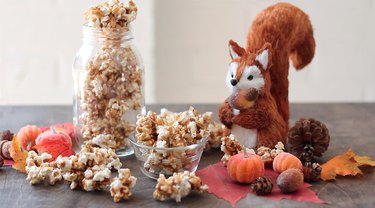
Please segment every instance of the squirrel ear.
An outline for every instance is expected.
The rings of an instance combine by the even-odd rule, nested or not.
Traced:
[[[231,58],[233,59],[237,58],[241,56],[245,53],[245,49],[239,46],[235,41],[231,40],[229,42],[229,50]]]
[[[271,45],[267,43],[266,43],[264,47],[259,51],[258,52],[256,58],[256,59],[262,66],[264,70],[268,69],[269,65],[270,55],[271,55],[270,53],[270,49]]]

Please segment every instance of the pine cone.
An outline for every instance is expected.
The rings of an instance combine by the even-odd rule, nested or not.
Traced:
[[[304,165],[303,169],[304,179],[305,181],[309,181],[313,182],[314,181],[318,181],[320,177],[320,174],[322,169],[319,163],[306,162]]]
[[[258,195],[266,195],[271,193],[273,188],[273,184],[269,178],[262,176],[264,177],[260,177],[254,181],[251,185],[251,189]]]
[[[14,134],[9,130],[5,130],[1,132],[0,133],[0,141],[12,141]]]
[[[300,158],[303,163],[306,162],[312,162],[313,160],[314,153],[314,149],[310,144],[306,144],[308,145],[305,145],[303,152],[301,156],[301,158]]]
[[[326,126],[322,123],[312,118],[306,119],[302,118],[296,122],[294,126],[290,130],[288,136],[287,143],[290,150],[294,154],[302,160],[302,154],[309,162],[309,156],[312,159],[311,153],[307,151],[312,151],[313,156],[321,157],[322,155],[328,148],[330,140],[329,132]]]

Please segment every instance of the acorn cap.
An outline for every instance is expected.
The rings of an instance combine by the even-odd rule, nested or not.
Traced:
[[[5,130],[1,132],[0,133],[0,141],[12,141],[14,134],[9,130]]]

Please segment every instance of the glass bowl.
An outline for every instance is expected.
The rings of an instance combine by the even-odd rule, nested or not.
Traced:
[[[201,139],[198,143],[187,146],[175,147],[171,148],[167,148],[148,146],[141,144],[136,141],[136,137],[133,137],[129,139],[133,147],[135,155],[139,164],[141,171],[147,176],[153,179],[158,179],[159,174],[163,174],[167,177],[173,175],[174,172],[182,172],[184,171],[195,172],[197,168],[201,158],[201,156],[208,139],[206,138]]]

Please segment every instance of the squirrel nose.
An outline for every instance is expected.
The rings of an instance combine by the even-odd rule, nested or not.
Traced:
[[[239,82],[235,79],[231,79],[230,82],[232,86],[234,86]]]

